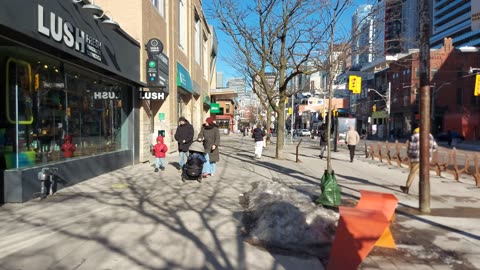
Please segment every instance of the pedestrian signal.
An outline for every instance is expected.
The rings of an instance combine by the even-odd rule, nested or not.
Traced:
[[[476,77],[475,83],[474,96],[479,96],[480,94],[480,74],[477,74]]]
[[[352,75],[350,76],[349,77],[349,90],[351,90],[353,94],[359,94],[361,93],[362,77],[358,76]]]

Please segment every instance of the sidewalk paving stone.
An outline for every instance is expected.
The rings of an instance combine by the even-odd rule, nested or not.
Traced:
[[[274,159],[274,145],[268,145],[261,160],[253,159],[253,140],[237,134],[227,136],[222,136],[221,155],[216,174],[200,183],[193,181],[182,182],[179,174],[173,165],[179,158],[174,154],[167,156],[169,164],[164,172],[153,173],[152,163],[134,165],[103,175],[64,189],[42,201],[35,200],[21,204],[13,204],[0,207],[0,269],[77,269],[260,269],[324,269],[317,257],[295,256],[251,245],[242,236],[242,207],[239,201],[241,194],[249,190],[255,181],[278,181],[314,198],[320,194],[320,179],[326,167],[326,160],[318,157],[319,150],[315,141],[306,141],[299,146],[301,162],[295,163],[296,144],[285,144],[286,160]],[[361,189],[392,193],[400,199],[396,218],[391,227],[398,246],[397,250],[375,248],[359,269],[480,269],[480,188],[474,188],[474,181],[456,183],[449,175],[441,178],[432,177],[432,215],[418,214],[418,189],[414,186],[409,195],[401,193],[398,187],[405,183],[408,170],[366,159],[359,148],[354,163],[348,162],[348,152],[340,146],[339,152],[332,153],[332,162],[342,194],[342,201],[351,206],[357,202]]]

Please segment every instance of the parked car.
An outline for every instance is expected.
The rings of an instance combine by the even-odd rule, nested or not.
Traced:
[[[299,135],[302,136],[311,136],[311,134],[310,130],[306,129],[303,129],[299,130]]]
[[[434,136],[437,142],[448,142],[449,138],[449,136],[447,132],[442,132],[438,133]],[[457,134],[457,138],[458,142],[463,142],[465,139],[465,137],[459,134]]]

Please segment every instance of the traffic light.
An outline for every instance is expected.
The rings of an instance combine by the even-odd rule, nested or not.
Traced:
[[[475,83],[474,96],[479,96],[480,94],[480,74],[477,74],[476,77]]]
[[[333,110],[333,116],[336,117],[338,116],[338,110],[334,109],[336,110]]]
[[[372,111],[375,112],[376,112],[376,104],[374,104],[372,108]]]

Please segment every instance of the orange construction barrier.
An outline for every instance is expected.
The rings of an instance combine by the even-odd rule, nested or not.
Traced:
[[[394,217],[394,212],[399,200],[392,194],[360,190],[361,196],[357,206],[353,208],[349,207],[339,207],[340,213],[340,217],[333,245],[330,254],[327,270],[353,270],[357,268],[366,257],[375,245],[384,247],[395,248],[395,243],[389,227],[391,221]]]

